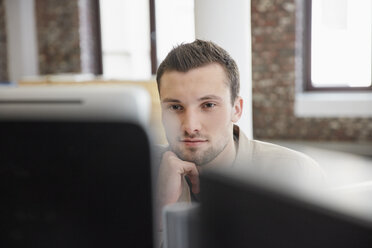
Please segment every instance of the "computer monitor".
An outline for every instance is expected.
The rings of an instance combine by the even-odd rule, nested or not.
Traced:
[[[73,118],[69,119],[67,109],[63,110],[60,102],[50,95],[45,97],[51,102],[36,102],[36,109],[42,104],[49,104],[51,109],[43,114],[28,104],[26,118],[12,115],[0,120],[0,247],[145,247],[153,247],[153,234],[150,144],[149,138],[144,126],[133,120],[133,116],[126,121],[126,108],[119,104],[114,106],[115,110],[112,117],[104,112],[101,120],[99,110],[94,115],[94,109],[85,120],[84,108],[79,109],[82,117],[78,118],[73,112]],[[115,97],[120,98],[120,91],[123,97],[130,95],[125,89],[115,89],[116,97],[109,94],[110,90],[94,92],[102,104]],[[64,117],[51,114],[55,104]],[[20,104],[8,98],[1,104]],[[31,118],[33,110],[38,115]],[[133,108],[140,108],[131,102]],[[110,112],[112,108],[106,107],[106,111]],[[124,118],[117,118],[119,112]],[[32,102],[36,98],[26,98]],[[135,93],[131,98],[136,99]]]
[[[234,247],[260,247],[264,248],[271,247],[301,248],[314,247],[336,248],[351,247],[372,247],[372,216],[369,211],[353,211],[349,208],[337,205],[347,201],[336,201],[336,197],[317,199],[314,194],[304,197],[267,184],[250,176],[246,177],[236,172],[218,171],[210,171],[201,175],[201,207],[200,211],[201,225],[201,247],[205,248]]]
[[[135,122],[143,125],[147,125],[149,120],[151,107],[150,97],[146,90],[135,86],[103,85],[77,85],[73,86],[34,86],[12,87],[0,87],[0,119],[47,120],[65,120],[74,121],[87,120],[110,121],[114,120]]]

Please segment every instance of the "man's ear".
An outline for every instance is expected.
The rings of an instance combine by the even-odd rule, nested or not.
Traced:
[[[238,96],[235,100],[234,102],[232,114],[231,119],[233,123],[235,123],[241,118],[243,107],[243,101],[242,97]]]

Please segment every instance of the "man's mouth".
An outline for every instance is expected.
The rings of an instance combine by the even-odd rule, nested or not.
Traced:
[[[182,139],[181,142],[187,146],[189,146],[193,147],[202,145],[208,142],[208,140],[204,139]]]

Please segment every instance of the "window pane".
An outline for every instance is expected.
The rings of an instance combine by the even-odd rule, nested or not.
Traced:
[[[156,0],[155,3],[156,18],[157,48],[158,64],[162,61],[173,47],[179,44],[186,42],[192,42],[195,38],[194,15],[194,0]]]
[[[314,87],[335,86],[371,86],[371,33],[372,29],[371,20],[371,15],[372,9],[371,0],[312,0],[311,59],[311,73],[312,83]]]
[[[149,4],[149,0],[102,0],[100,4],[101,22],[102,42],[103,70],[103,76],[111,78],[140,79],[148,79],[151,75],[151,62],[150,57]]]

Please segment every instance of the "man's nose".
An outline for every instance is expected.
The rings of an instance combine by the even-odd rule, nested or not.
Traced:
[[[200,119],[198,115],[195,111],[189,110],[187,110],[184,114],[182,125],[183,131],[187,132],[189,134],[196,133],[200,131],[201,130],[201,126]]]

